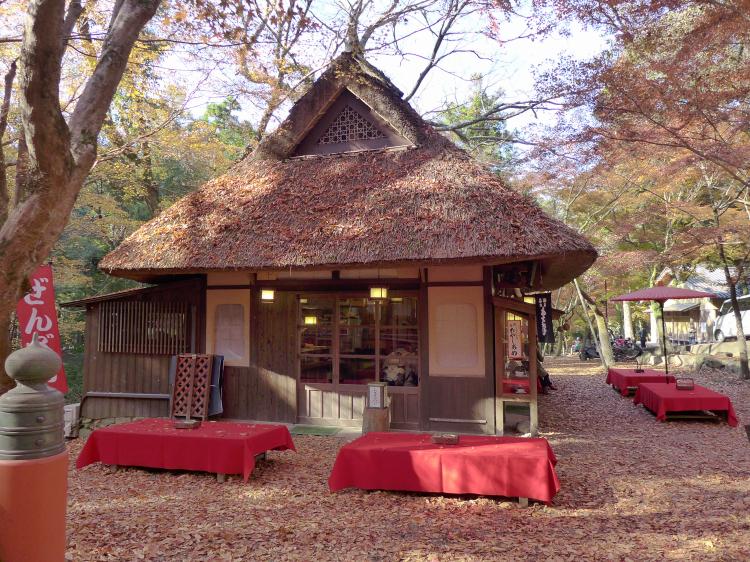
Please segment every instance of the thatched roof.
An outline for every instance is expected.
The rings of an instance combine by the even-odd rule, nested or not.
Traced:
[[[587,240],[557,220],[548,217],[534,202],[504,185],[500,179],[427,125],[401,97],[397,89],[373,68],[350,55],[342,55],[295,105],[286,121],[249,156],[228,173],[207,183],[137,230],[99,263],[102,269],[114,275],[145,280],[173,274],[236,270],[281,270],[330,267],[337,268],[444,262],[497,263],[542,258],[544,286],[551,287],[563,284],[589,268],[597,253]],[[290,157],[298,144],[345,88],[361,99],[410,143],[410,147],[312,157]]]

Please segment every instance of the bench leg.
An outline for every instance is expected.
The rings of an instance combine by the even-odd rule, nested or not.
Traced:
[[[263,461],[267,460],[267,452],[263,452],[256,455],[255,458],[256,461]]]
[[[217,481],[220,483],[224,483],[226,479],[226,475],[222,473],[216,473]]]
[[[518,500],[519,506],[523,508],[527,508],[529,505],[529,499],[525,497],[519,497]]]

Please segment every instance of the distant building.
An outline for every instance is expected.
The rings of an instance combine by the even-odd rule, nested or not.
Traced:
[[[729,298],[729,289],[723,269],[713,269],[703,266],[698,266],[686,276],[667,267],[656,280],[656,285],[673,285],[695,290],[715,293],[717,298],[710,298],[683,300],[666,300],[664,307],[667,335],[674,343],[688,343],[712,341],[718,311],[723,301]],[[738,295],[748,294],[750,288],[746,279],[739,282],[737,286]],[[653,342],[657,332],[654,326],[655,318],[651,317],[651,337]]]

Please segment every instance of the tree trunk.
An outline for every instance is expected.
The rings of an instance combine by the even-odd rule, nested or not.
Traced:
[[[609,332],[605,317],[597,307],[593,305],[592,310],[595,318],[599,339],[600,349],[600,353],[602,360],[606,367],[612,366],[615,362],[610,339]]]
[[[629,301],[622,301],[623,321],[623,337],[628,338],[634,339],[634,334],[631,314],[630,305]]]
[[[566,348],[564,336],[562,331],[558,331],[558,336],[554,345],[553,354],[554,356],[558,357],[562,355],[565,348]]]
[[[657,302],[652,302],[650,306],[651,310],[650,326],[651,338],[651,343],[657,344],[660,350],[664,340],[663,337],[663,331],[661,319],[661,310]]]
[[[146,141],[142,143],[143,153],[143,161],[144,169],[142,181],[145,194],[145,199],[149,212],[151,218],[155,217],[158,211],[159,203],[159,193],[158,184],[155,182],[153,174],[153,164],[150,143]]]
[[[605,317],[596,305],[595,301],[583,291],[577,281],[578,280],[574,280],[574,284],[577,290],[582,307],[584,312],[584,316],[592,333],[597,349],[597,350],[606,369],[615,364],[607,325]],[[594,329],[591,322],[588,309],[586,302],[590,303],[595,318],[597,329],[598,337],[594,333]]]
[[[24,135],[28,151],[28,168],[22,167],[22,184],[16,186],[16,199],[0,229],[0,329],[5,335],[18,300],[27,288],[29,275],[46,259],[67,223],[78,193],[96,158],[97,137],[109,106],[126,67],[131,50],[142,28],[153,17],[160,0],[122,0],[116,4],[100,57],[78,100],[67,124],[60,108],[59,97],[61,69],[70,21],[65,22],[65,3],[59,0],[32,0],[28,3],[19,68],[21,91],[20,102]],[[0,345],[0,389],[5,381],[4,362],[9,350]],[[73,2],[69,15],[73,20],[80,6]]]
[[[737,297],[736,280],[732,277],[722,243],[718,240],[717,244],[724,271],[726,281],[730,290],[730,298],[736,323],[737,341],[739,351],[740,377],[743,379],[750,379],[750,369],[748,363],[748,354],[740,307]]]
[[[0,396],[12,388],[13,388],[14,384],[13,380],[6,374],[4,367],[4,361],[11,351],[11,316],[5,317],[4,315],[0,317],[0,357],[3,361],[3,363],[0,367]]]

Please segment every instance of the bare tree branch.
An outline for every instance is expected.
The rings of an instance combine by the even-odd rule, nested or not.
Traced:
[[[77,167],[85,176],[96,157],[97,137],[105,116],[125,68],[131,50],[143,26],[154,16],[160,0],[123,0],[118,3],[119,8],[113,15],[107,40],[105,41],[99,61],[92,75],[87,82],[70,120],[70,129],[72,137],[72,152],[75,158]]]

